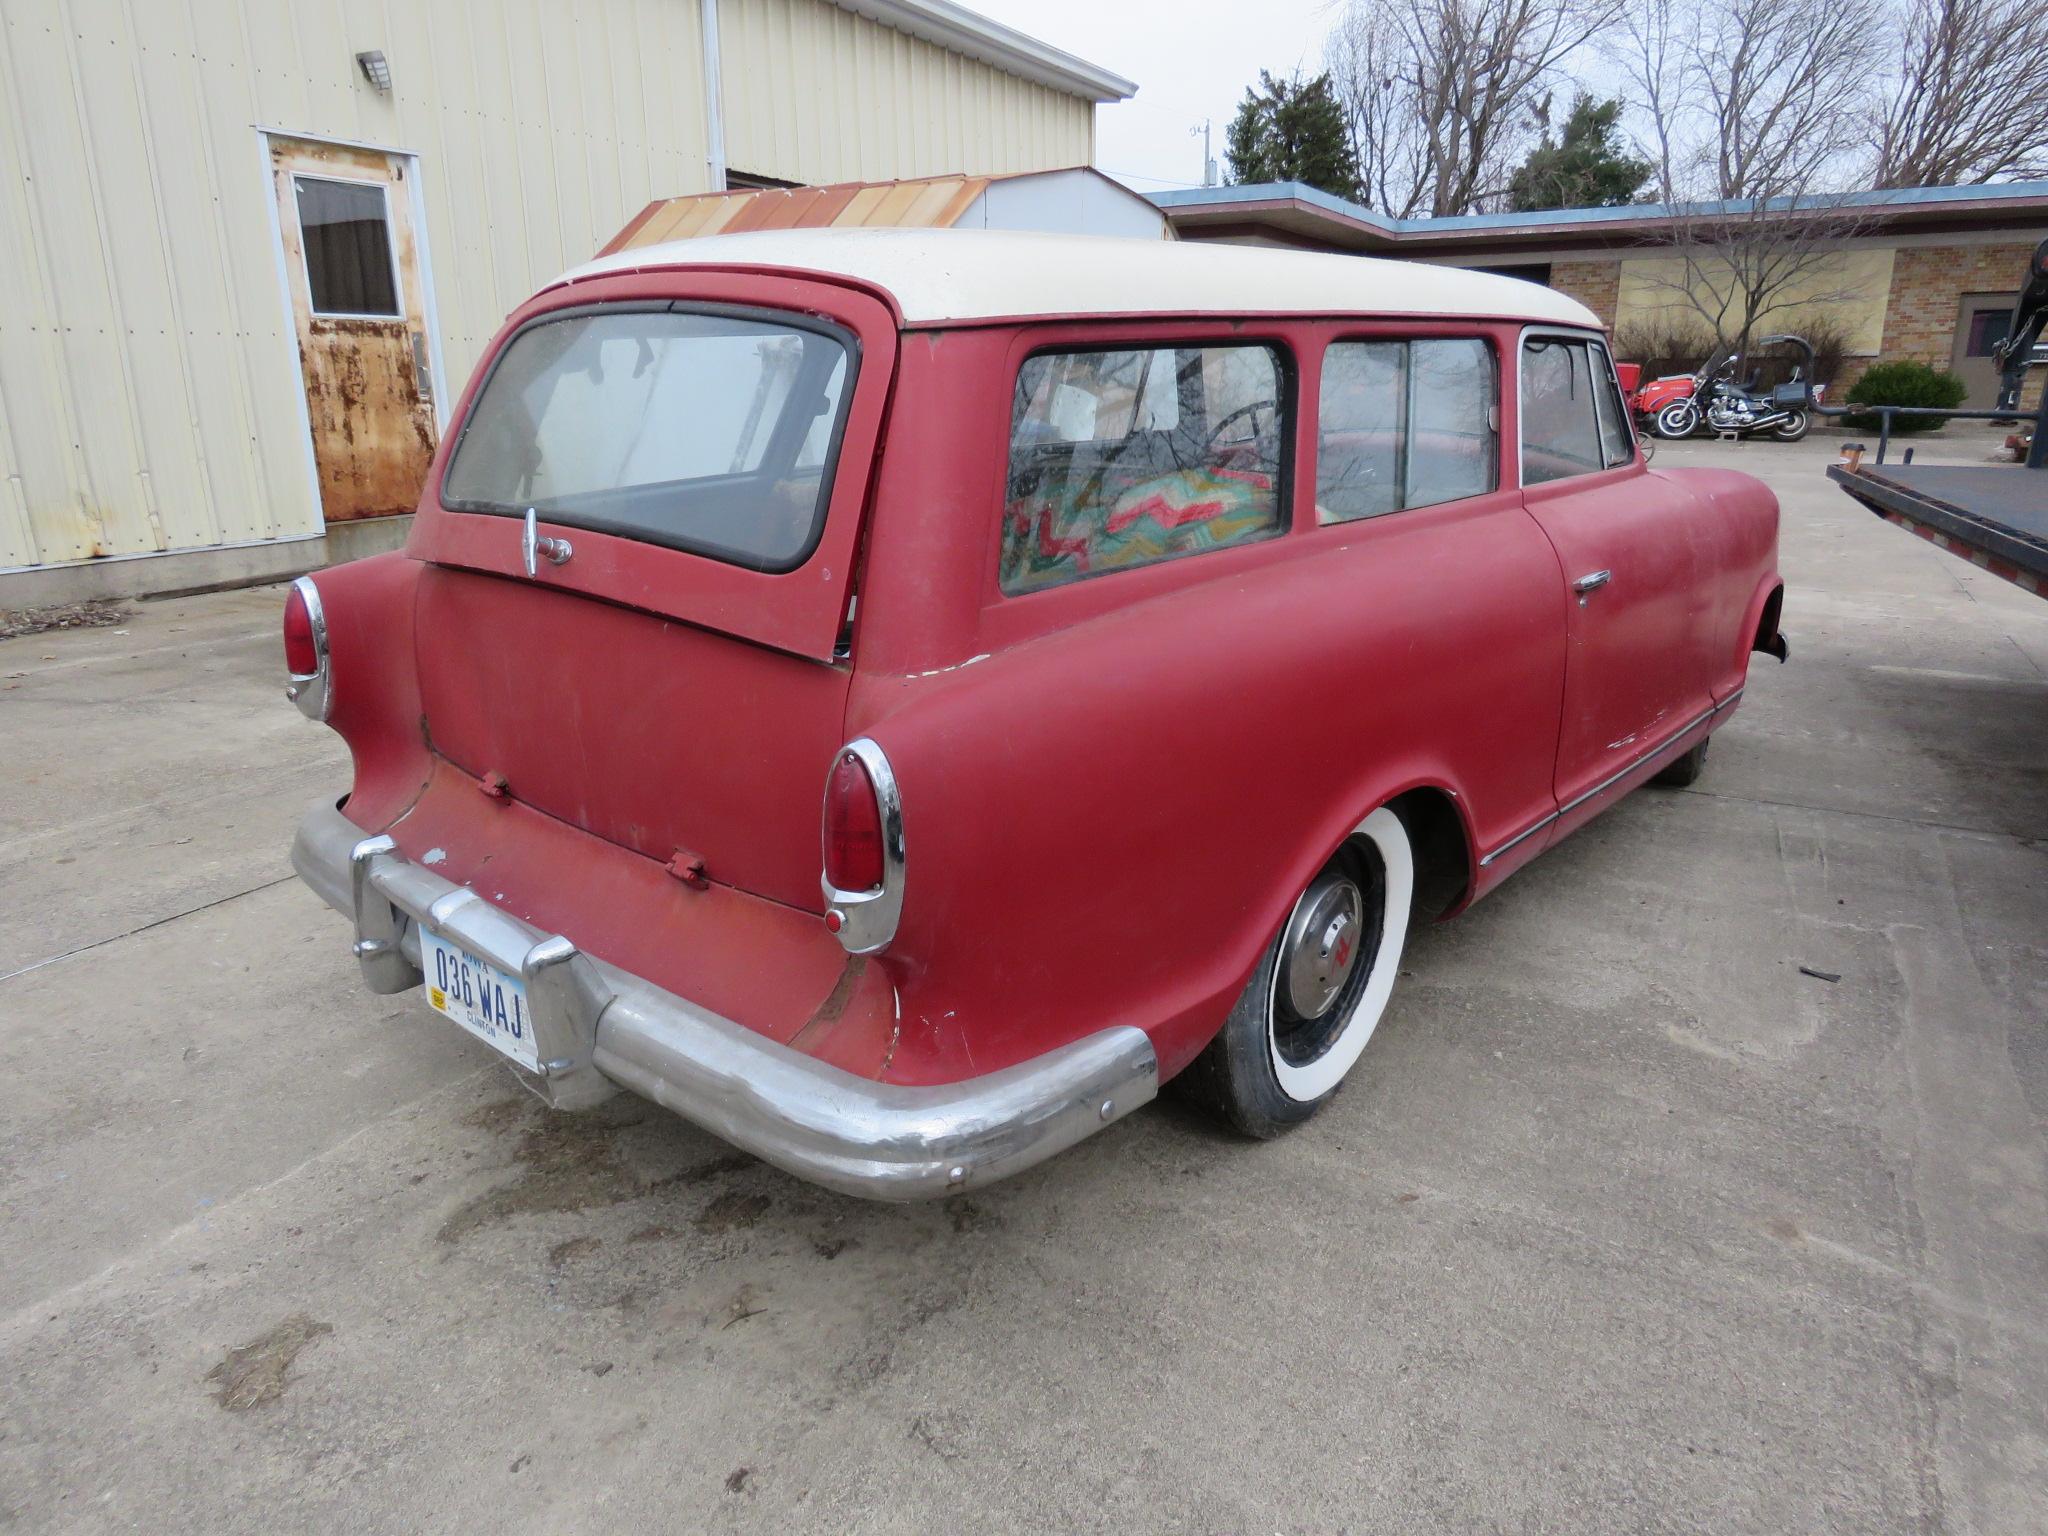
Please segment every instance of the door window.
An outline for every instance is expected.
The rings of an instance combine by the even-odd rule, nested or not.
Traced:
[[[401,314],[394,273],[385,192],[383,186],[298,175],[294,182],[311,306],[315,314],[391,317]]]
[[[1526,339],[1523,352],[1520,405],[1522,478],[1527,486],[1594,472],[1628,462],[1634,455],[1633,437],[1604,346],[1581,339],[1538,335]]]
[[[1233,345],[1038,354],[1023,363],[1015,389],[999,578],[1004,593],[1025,593],[1091,576],[1269,537],[1282,529],[1281,462],[1291,418],[1280,357],[1270,346]]]
[[[2010,333],[2011,311],[2006,308],[1979,308],[1970,315],[1965,353],[1969,357],[1990,357],[1998,345],[2004,341]]]
[[[1322,369],[1318,428],[1317,515],[1321,523],[1341,522],[1478,495],[1494,489],[1496,478],[1496,376],[1490,347],[1479,339],[1342,342],[1327,348]]]

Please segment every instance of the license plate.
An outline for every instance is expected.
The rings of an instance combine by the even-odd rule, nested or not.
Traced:
[[[524,985],[520,980],[435,935],[424,931],[420,934],[426,997],[431,1006],[527,1069],[538,1072],[539,1059]]]

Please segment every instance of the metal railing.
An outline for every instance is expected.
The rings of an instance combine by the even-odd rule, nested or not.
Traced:
[[[2044,395],[2043,407],[2031,413],[2020,410],[1948,409],[1913,406],[1877,405],[1813,405],[1808,408],[1811,414],[1824,417],[1875,416],[1879,418],[1878,448],[1873,463],[1883,465],[1889,447],[1894,419],[1900,417],[1982,420],[2019,424],[2032,414],[2036,424],[2034,440],[2025,462],[2028,468],[2048,468],[2048,395]]]

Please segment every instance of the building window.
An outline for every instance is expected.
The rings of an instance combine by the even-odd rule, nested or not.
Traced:
[[[1110,571],[1130,568],[1268,537],[1282,531],[1281,461],[1292,413],[1279,353],[1266,346],[1230,345],[1041,354],[1025,360],[1015,389],[999,580],[1005,594],[1025,593]]]
[[[401,314],[394,271],[384,186],[295,175],[296,198],[311,306],[317,315],[397,317]]]
[[[1497,456],[1495,421],[1496,381],[1491,348],[1478,338],[1337,343],[1327,350],[1323,362],[1318,425],[1317,516],[1320,523],[1341,522],[1483,494],[1494,488]]]

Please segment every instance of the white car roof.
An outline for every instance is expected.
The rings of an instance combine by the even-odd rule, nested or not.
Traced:
[[[765,231],[682,240],[623,250],[571,270],[561,281],[571,283],[620,272],[688,266],[757,267],[833,274],[864,282],[890,293],[908,325],[924,326],[1037,316],[1161,314],[1338,314],[1499,318],[1601,330],[1599,319],[1579,302],[1541,284],[1427,263],[1211,243],[986,230],[856,228]]]

